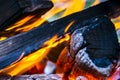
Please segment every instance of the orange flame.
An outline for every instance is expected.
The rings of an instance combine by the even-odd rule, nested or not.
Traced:
[[[17,31],[21,31],[24,32],[29,30],[35,27],[37,27],[47,20],[52,17],[56,14],[61,12],[64,11],[63,15],[60,17],[64,17],[68,15],[79,11],[84,9],[85,5],[85,0],[52,0],[54,4],[54,7],[49,11],[41,17],[37,18],[35,21],[30,24],[26,25],[22,27],[21,28],[18,26],[21,26],[25,23],[32,19],[35,15],[31,16],[28,16],[21,20],[17,22],[9,28],[5,30],[8,31],[14,29]],[[57,35],[52,38],[46,42],[44,43],[45,47],[38,50],[25,57],[20,61],[16,63],[12,64],[9,66],[1,70],[0,71],[0,72],[4,72],[12,76],[18,75],[23,73],[29,70],[35,65],[37,65],[37,63],[38,63],[48,54],[51,49],[51,48],[55,47],[59,44],[65,41],[68,41],[70,39],[70,35],[68,34],[66,34],[65,37],[64,37],[59,40],[56,39],[58,39]],[[69,31],[68,30],[72,25],[75,21],[71,21],[73,22],[70,22],[64,31],[65,32]],[[117,29],[120,28],[119,26],[120,22],[115,22],[116,27]],[[95,2],[91,5],[95,5],[99,3],[99,0],[95,0]],[[71,80],[76,80],[73,78],[71,78]],[[18,28],[16,27],[18,27],[20,28]]]
[[[55,42],[57,38],[57,36],[55,36],[51,39],[44,43],[46,45],[48,45],[46,47],[42,48],[35,52],[22,59],[21,61],[13,64],[7,67],[2,70],[0,70],[1,73],[3,71],[11,75],[12,76],[24,73],[25,72],[31,68],[37,63],[41,61],[48,53],[51,48],[56,46],[60,43],[65,42],[63,41],[67,41],[71,38],[70,37],[67,33],[64,38],[56,42]],[[65,16],[72,13],[73,12],[75,12],[83,9],[81,8],[82,4],[81,4],[80,8],[75,9],[71,11],[69,10],[73,9],[71,8],[77,4],[78,6],[78,2],[75,2],[75,0],[53,0],[54,4],[55,4],[53,8],[40,18],[39,18],[30,24],[26,25],[22,27],[18,27],[21,26],[25,23],[32,19],[32,17],[33,19],[35,15],[33,16],[28,16],[17,22],[9,28],[5,30],[8,31],[14,29],[17,31],[21,31],[22,29],[22,32],[27,31],[33,28],[34,27],[36,27],[40,25],[48,19],[57,13],[62,11],[66,9],[66,11],[64,15],[62,16]],[[68,26],[65,31],[67,31],[69,28],[74,22],[71,22]]]
[[[45,47],[40,49],[29,55],[25,57],[20,61],[9,66],[1,70],[0,71],[0,72],[4,72],[12,76],[13,76],[24,73],[25,72],[32,68],[32,67],[43,59],[48,53],[50,49],[65,41],[68,41],[70,39],[70,35],[68,34],[66,34],[65,37],[64,37],[56,42],[55,41],[57,40],[57,36],[55,36],[43,44],[48,46]]]
[[[17,22],[12,26],[10,28],[6,29],[7,31],[13,29],[22,25],[28,21],[35,16],[28,16],[24,18]]]
[[[8,27],[10,28],[6,29],[6,32],[3,33],[7,33],[5,34],[12,36],[16,34],[14,34],[15,32],[18,33],[16,32],[20,33],[25,32],[34,28],[35,27],[37,27],[44,23],[44,22],[52,17],[56,14],[61,12],[65,10],[64,14],[62,14],[64,15],[60,17],[62,17],[66,16],[75,12],[82,10],[84,8],[85,2],[84,0],[76,0],[78,1],[74,0],[52,0],[54,4],[54,7],[45,14],[42,16],[41,17],[37,17],[37,19],[33,18],[37,15],[38,15],[38,13],[35,15],[29,15],[18,21],[14,24]],[[0,40],[4,40],[8,38],[6,37],[0,37]],[[26,21],[28,23],[30,23],[25,25]],[[58,18],[60,18],[59,16]],[[10,30],[10,34],[9,32]],[[32,21],[33,20],[35,21]]]

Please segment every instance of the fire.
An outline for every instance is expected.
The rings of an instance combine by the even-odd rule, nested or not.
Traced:
[[[113,23],[114,23],[116,29],[120,29],[120,16],[115,19],[113,19]]]
[[[72,5],[67,8],[62,17],[66,16],[73,13],[83,10],[85,6],[85,0],[70,0],[72,1]]]
[[[72,21],[72,22],[71,21],[65,29],[64,32],[67,32],[68,30],[72,25],[73,24],[74,24],[75,21]]]
[[[67,1],[63,1],[59,2],[61,1],[55,2],[54,7],[45,14],[37,19],[33,22],[30,24],[20,28],[16,29],[16,31],[21,31],[22,29],[22,32],[25,32],[34,28],[35,27],[37,27],[44,23],[46,21],[53,16],[58,13],[69,7],[72,3],[72,1],[69,1],[65,0]],[[64,6],[63,7],[63,5],[64,5]]]
[[[14,24],[15,25],[10,26],[10,28],[6,29],[6,31],[10,30],[23,25],[25,23],[34,17],[32,14],[31,16],[27,16]]]
[[[63,15],[58,18],[64,17],[68,15],[79,11],[84,9],[86,5],[85,6],[86,1],[84,0],[52,0],[53,4],[54,2],[54,7],[45,14],[42,16],[35,19],[34,21],[29,23],[30,24],[24,25],[27,21],[28,22],[36,16],[34,15],[29,15],[20,20],[11,26],[9,26],[11,27],[5,30],[8,31],[15,29],[14,30],[17,32],[21,31],[21,33],[24,32],[28,31],[34,28],[35,27],[37,27],[44,23],[44,22],[52,17],[56,14],[62,12],[63,12]],[[38,68],[39,68],[39,64],[38,63],[48,54],[51,49],[51,48],[55,47],[59,44],[70,40],[70,36],[69,34],[65,34],[65,36],[59,39],[58,40],[58,36],[56,35],[52,38],[43,44],[43,48],[41,48],[38,50],[25,57],[22,59],[21,60],[22,55],[24,55],[23,53],[20,58],[21,59],[19,62],[19,59],[12,64],[5,68],[1,70],[0,71],[0,72],[4,72],[12,76],[13,76],[17,75],[22,74],[29,70],[33,67],[36,66]],[[120,16],[118,19],[119,21],[113,22],[115,23],[116,29],[120,28]],[[65,32],[67,32],[70,27],[71,27],[73,23],[74,24],[75,21],[71,21],[73,22],[70,22],[64,31]],[[95,2],[91,5],[95,5],[99,3],[100,2],[99,0],[95,0]],[[7,39],[7,37],[0,37],[0,41],[1,40]],[[73,78],[71,78],[71,80],[76,80]]]
[[[0,41],[7,39],[7,37],[0,37]]]
[[[54,7],[44,15],[43,16],[38,18],[34,21],[29,24],[25,25],[23,25],[27,22],[31,21],[31,19],[34,19],[35,15],[29,15],[18,21],[7,29],[6,30],[6,31],[15,30],[16,32],[19,31],[24,32],[29,30],[35,27],[37,27],[47,20],[51,17],[60,12],[64,10],[65,10],[65,12],[63,16],[66,16],[74,12],[76,12],[83,9],[84,7],[85,1],[83,2],[82,0],[81,6],[78,8],[71,11],[69,10],[73,9],[72,7],[76,5],[77,6],[78,4],[79,3],[74,0],[53,0],[54,4]],[[0,72],[5,72],[11,75],[12,76],[16,75],[21,74],[30,69],[44,58],[48,53],[51,48],[56,46],[61,43],[65,41],[68,41],[70,38],[69,34],[66,34],[65,37],[60,39],[59,41],[55,42],[57,38],[57,36],[55,36],[51,39],[44,43],[44,45],[48,45],[46,47],[42,48],[37,51],[36,51],[25,57],[21,60],[18,62],[17,62],[18,60],[13,63],[15,64],[11,64],[11,65],[7,67],[2,70],[0,70]],[[67,29],[75,22],[71,22],[68,26],[65,31],[67,31]],[[2,38],[2,40],[5,39],[7,38]],[[81,0],[78,1],[81,2]]]
[[[57,35],[52,38],[46,42],[45,42],[43,46],[45,45],[46,46],[38,50],[23,58],[23,59],[16,63],[12,64],[11,65],[7,67],[2,70],[0,70],[0,72],[4,72],[12,76],[18,75],[23,73],[29,70],[42,60],[45,56],[46,58],[46,56],[49,52],[51,48],[55,47],[59,44],[65,41],[68,41],[70,39],[70,35],[68,34],[67,33],[64,37],[59,40],[57,40]]]
[[[9,28],[5,30],[7,32],[3,32],[6,34],[11,36],[16,35],[13,33],[20,33],[28,31],[34,28],[34,27],[38,27],[46,21],[52,17],[54,17],[55,14],[59,13],[64,11],[63,15],[57,18],[60,18],[68,15],[73,13],[84,9],[85,1],[86,0],[76,0],[78,1],[74,0],[52,0],[53,4],[54,2],[54,7],[42,16],[41,17],[39,16],[35,16],[40,14],[36,13],[36,15],[29,15],[16,22],[16,23],[10,26],[9,27]],[[8,38],[9,37],[2,37],[1,35],[0,40],[4,40]],[[38,18],[35,18],[36,17]],[[25,24],[26,23],[28,24]]]

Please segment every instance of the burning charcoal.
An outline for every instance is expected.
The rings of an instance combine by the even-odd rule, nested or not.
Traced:
[[[107,6],[111,3],[109,2],[110,1],[106,2],[100,4],[93,7],[91,7],[87,9],[80,12],[75,13],[60,19],[46,24],[39,26],[41,27],[34,28],[34,29],[27,32],[16,35],[9,38],[5,40],[0,42],[0,69],[2,69],[11,64],[17,61],[18,61],[32,52],[37,50],[41,48],[44,42],[46,41],[55,35],[58,34],[58,36],[63,36],[65,33],[64,31],[66,27],[70,22],[74,21],[75,23],[70,27],[66,33],[72,33],[70,34],[74,33],[72,32],[79,28],[85,27],[86,22],[83,21],[87,21],[85,20],[89,19],[96,16],[103,15],[109,13],[108,11],[107,11],[109,7]],[[86,23],[98,23],[98,22],[94,20],[90,20]],[[113,40],[109,40],[108,42],[112,41]],[[108,24],[110,23],[106,24],[106,25],[110,25]],[[103,27],[106,28],[108,27]],[[114,38],[109,38],[112,39]],[[93,41],[92,39],[91,41]],[[105,45],[107,45],[106,43]],[[112,34],[112,31],[111,32]]]
[[[76,58],[76,60],[75,60],[77,64],[78,62],[78,66],[79,64],[81,68],[86,68],[84,69],[91,68],[89,69],[93,70],[91,69],[96,70],[92,73],[95,75],[96,73],[97,75],[100,74],[107,76],[109,76],[112,68],[112,64],[111,64],[104,68],[105,67],[99,67],[94,64],[91,60],[88,55],[89,54],[85,52],[86,50],[86,48],[85,48],[81,50],[77,53]],[[104,65],[103,63],[102,65]],[[95,74],[93,73],[95,72]],[[98,73],[97,74],[97,72],[98,72]]]
[[[56,68],[56,66],[53,62],[49,61],[48,61],[44,70],[44,73],[47,74],[51,74],[55,72]]]
[[[82,23],[84,23],[83,28],[78,29],[73,32],[70,44],[70,50],[68,59],[69,61],[68,63],[72,65],[74,65],[74,59],[76,64],[77,65],[79,69],[80,68],[90,73],[94,76],[96,77],[100,77],[100,76],[104,78],[110,76],[112,69],[114,64],[113,63],[114,60],[118,60],[119,54],[118,49],[119,51],[119,46],[115,29],[114,30],[114,26],[110,20],[107,16],[99,16],[91,19],[87,19],[89,20]],[[72,69],[67,70],[68,71]],[[65,73],[67,73],[66,71]],[[75,75],[74,73],[73,75]],[[93,22],[90,22],[91,21]]]

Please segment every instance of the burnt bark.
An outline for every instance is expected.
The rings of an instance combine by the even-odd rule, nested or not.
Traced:
[[[22,10],[20,8],[19,3],[18,5],[17,0],[1,0],[0,3],[0,25],[1,27],[0,28],[4,28],[4,24],[5,26],[8,22],[9,24],[9,20],[11,23],[11,19],[10,19],[12,16],[12,20],[13,20],[21,14],[22,14]]]
[[[70,74],[73,68],[73,65],[77,65],[78,68],[83,70],[83,71],[87,73],[87,72],[92,74],[93,76],[98,77],[98,78],[102,76],[103,78],[106,77],[110,76],[112,69],[113,61],[115,60],[117,61],[119,57],[119,44],[117,39],[117,35],[113,24],[107,16],[99,16],[83,21],[83,25],[78,24],[80,25],[78,26],[85,26],[82,28],[76,29],[72,35],[71,38],[70,44],[69,48],[70,47],[68,56],[68,60],[66,64],[65,65],[65,76]],[[74,76],[77,75],[77,72],[76,73],[76,74],[73,73]],[[80,74],[78,72],[78,75],[82,75]],[[77,71],[79,72],[80,71],[76,70]],[[102,79],[97,79],[100,80]],[[69,67],[71,68],[68,68]]]
[[[63,36],[65,34],[64,30],[68,24],[72,21],[76,21],[75,22],[69,29],[66,33],[71,33],[72,35],[72,32],[79,28],[83,27],[84,23],[85,24],[84,22],[89,19],[96,16],[103,15],[109,15],[107,14],[111,12],[110,11],[108,5],[112,4],[108,1],[103,3],[102,3],[98,5],[94,6],[80,12],[75,13],[60,19],[40,26],[41,27],[34,28],[34,29],[24,33],[19,34],[9,38],[6,40],[0,42],[0,69],[1,69],[9,65],[18,59],[21,54],[24,53],[24,57],[25,56],[38,49],[42,47],[43,43],[52,37],[56,34],[58,34],[58,36]]]

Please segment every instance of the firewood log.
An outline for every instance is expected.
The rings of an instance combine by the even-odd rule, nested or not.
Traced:
[[[79,25],[83,25],[85,23],[81,24],[81,23],[86,20],[96,16],[103,15],[108,15],[109,12],[113,12],[108,10],[110,9],[109,8],[111,7],[107,6],[111,4],[108,0],[107,2],[102,3],[98,5],[94,6],[80,12],[75,13],[60,19],[46,24],[39,26],[41,27],[34,28],[34,29],[24,33],[19,34],[9,38],[6,40],[0,42],[0,69],[2,69],[9,65],[15,61],[19,58],[21,54],[25,54],[23,55],[25,56],[38,49],[43,45],[43,43],[52,37],[57,34],[59,36],[61,36],[65,34],[64,31],[66,27],[70,22],[75,21],[75,23],[71,26],[67,32],[67,33],[71,33],[72,35],[72,32],[79,28],[84,27]]]

